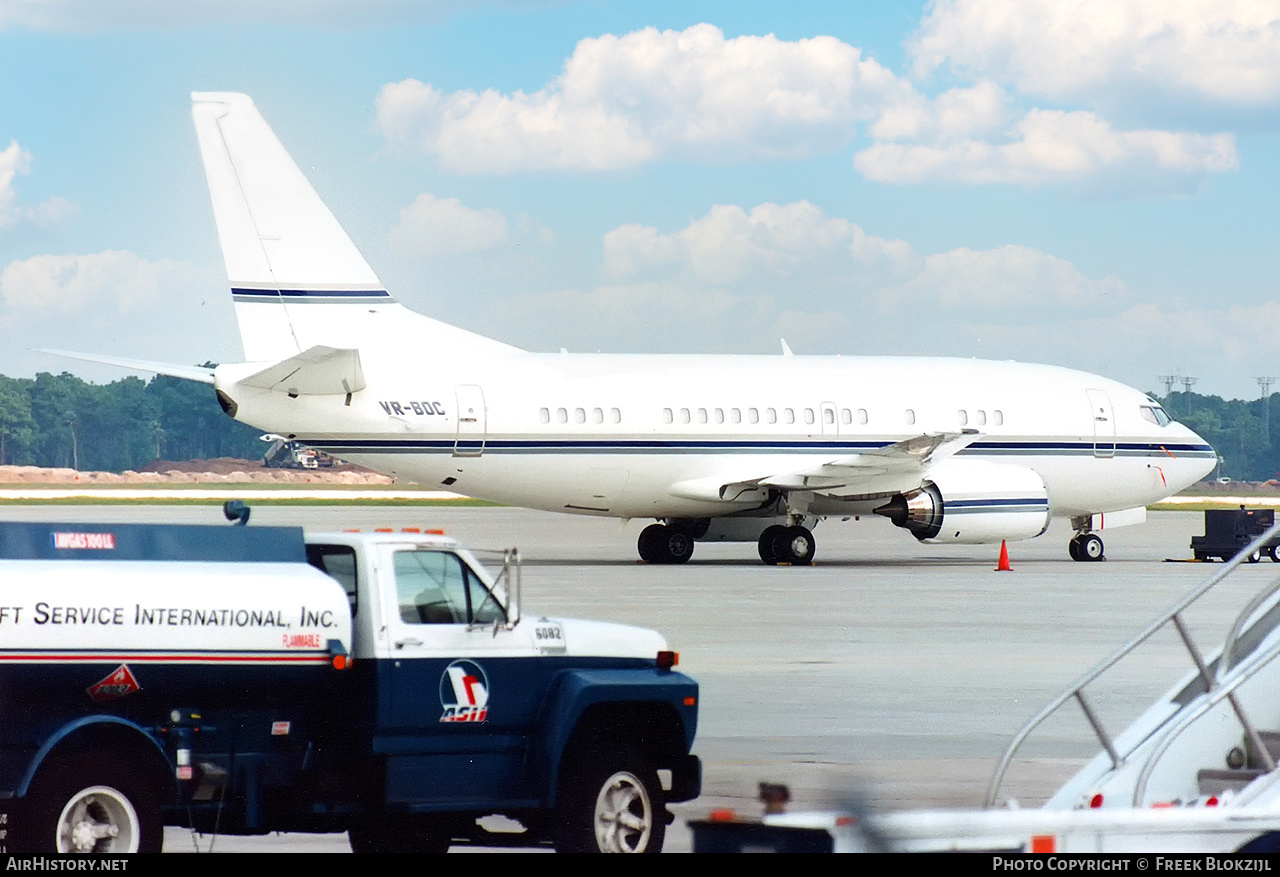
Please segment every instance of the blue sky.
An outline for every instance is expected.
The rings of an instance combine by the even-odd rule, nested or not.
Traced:
[[[1096,372],[1150,390],[1174,372],[1196,377],[1198,392],[1255,398],[1257,376],[1280,374],[1280,210],[1280,2],[1146,0],[963,0],[841,3],[435,2],[408,0],[272,0],[175,3],[168,0],[0,0],[0,374],[66,369],[100,381],[118,374],[31,353],[30,347],[55,347],[180,362],[231,361],[241,357],[190,116],[190,91],[245,91],[254,101],[393,294],[417,311],[534,350],[775,353],[782,337],[799,353],[937,354],[1049,362]]]

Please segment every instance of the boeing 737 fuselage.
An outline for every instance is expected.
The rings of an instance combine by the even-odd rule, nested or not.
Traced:
[[[1142,392],[1095,375],[1050,366],[946,358],[779,356],[546,354],[526,352],[411,312],[390,296],[245,95],[196,93],[193,97],[196,125],[247,361],[207,371],[98,358],[214,383],[224,409],[238,420],[403,479],[512,505],[570,513],[657,520],[639,536],[639,554],[650,563],[684,562],[697,541],[754,541],[765,563],[808,564],[814,556],[813,526],[820,518],[878,513],[926,542],[985,543],[1034,537],[1045,531],[1052,516],[1070,517],[1076,533],[1068,549],[1075,560],[1100,560],[1104,550],[1097,529],[1143,520],[1145,507],[1203,478],[1217,462],[1214,450]]]

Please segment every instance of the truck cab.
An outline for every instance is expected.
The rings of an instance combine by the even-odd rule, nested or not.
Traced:
[[[158,852],[164,823],[210,832],[347,831],[356,852],[444,851],[453,844],[550,845],[561,851],[660,851],[671,802],[692,799],[700,790],[700,762],[690,753],[696,729],[697,683],[673,669],[677,658],[657,632],[608,623],[521,616],[519,553],[498,551],[488,565],[444,534],[422,531],[307,533],[291,528],[147,528],[147,534],[125,525],[49,525],[53,534],[74,528],[81,548],[40,549],[40,558],[16,559],[0,525],[0,591],[17,611],[7,622],[30,672],[60,681],[55,691],[26,688],[40,707],[0,738],[0,796],[9,793],[7,849],[22,852]],[[84,606],[87,578],[112,587],[112,604],[97,611],[101,649],[68,666],[63,631],[47,625],[54,609]],[[260,548],[235,546],[231,534],[269,531],[271,559],[259,560]],[[18,679],[13,651],[0,648],[0,688]],[[132,680],[101,701],[86,692],[117,675]],[[195,546],[215,530],[220,536],[186,559],[173,545]],[[209,630],[242,617],[261,621],[231,630]],[[487,831],[492,813],[509,817],[502,831]]]

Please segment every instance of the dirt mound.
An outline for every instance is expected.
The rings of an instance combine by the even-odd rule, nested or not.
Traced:
[[[176,461],[155,460],[135,472],[79,472],[71,469],[11,466],[0,466],[0,484],[108,484],[207,483],[242,484],[251,483],[301,484],[334,484],[353,485],[394,483],[394,479],[355,465],[343,464],[316,470],[296,469],[267,469],[261,462],[231,458],[217,458],[210,460]]]
[[[267,469],[260,460],[252,460],[222,457],[204,460],[173,461],[156,459],[136,470],[141,473],[204,473],[222,475],[260,471],[279,472],[311,475],[341,472],[353,472],[367,474],[376,474],[370,470],[351,464],[339,463],[332,466],[314,470],[296,469]]]

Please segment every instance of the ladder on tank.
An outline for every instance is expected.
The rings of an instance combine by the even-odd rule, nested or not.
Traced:
[[[999,763],[988,788],[985,807],[994,808],[1008,770],[1026,738],[1069,702],[1076,702],[1103,749],[1044,805],[1048,810],[1111,807],[1138,808],[1176,804],[1258,804],[1280,798],[1280,660],[1280,577],[1261,589],[1239,613],[1222,647],[1207,660],[1190,636],[1182,615],[1280,532],[1280,524],[1269,528],[1223,567],[1047,705],[1016,734]],[[1108,733],[1084,690],[1129,654],[1170,625],[1176,630],[1194,669],[1119,735]]]

